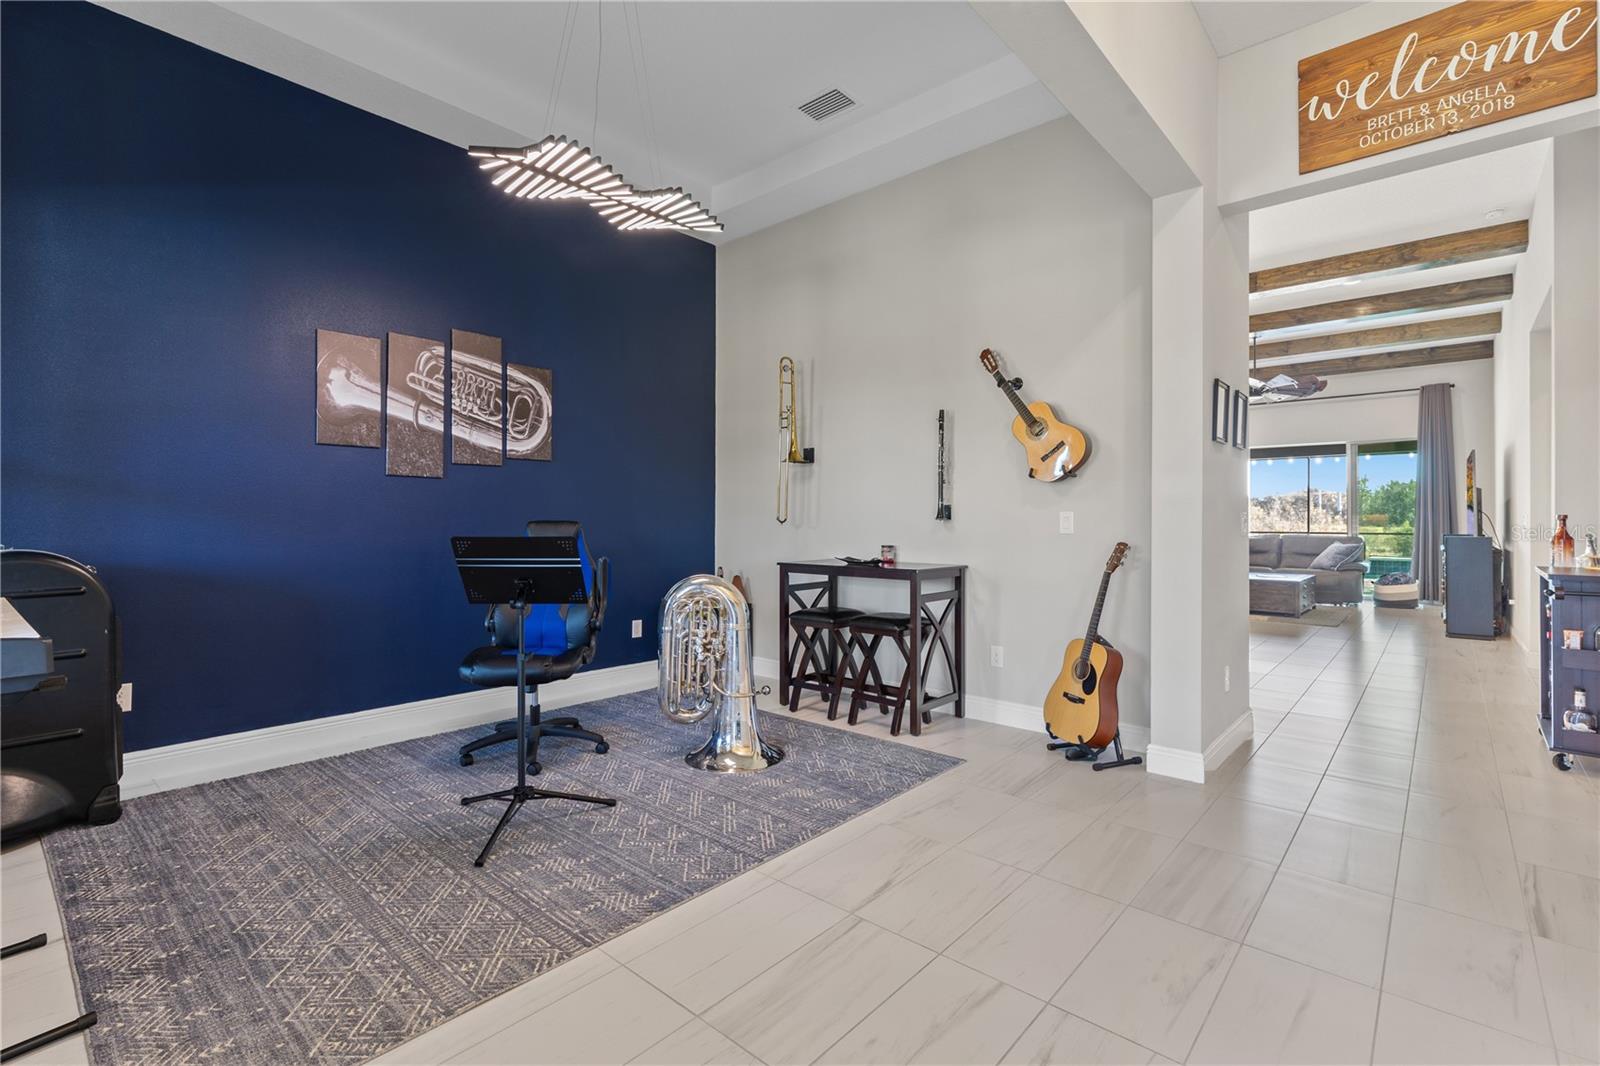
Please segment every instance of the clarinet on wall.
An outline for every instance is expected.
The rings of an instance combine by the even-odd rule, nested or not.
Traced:
[[[937,418],[937,435],[938,439],[937,462],[937,476],[938,498],[935,520],[951,520],[951,506],[946,500],[947,477],[946,454],[946,411],[940,408]]]

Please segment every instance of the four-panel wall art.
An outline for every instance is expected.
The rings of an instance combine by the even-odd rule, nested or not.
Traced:
[[[444,342],[395,333],[387,334],[387,368],[380,339],[318,329],[316,337],[316,443],[375,448],[386,444],[386,473],[397,476],[439,478],[444,476],[446,422],[451,439],[450,460],[455,465],[498,466],[506,459],[549,460],[552,456],[553,387],[551,370],[503,362],[501,338],[465,331],[452,331],[448,354]]]

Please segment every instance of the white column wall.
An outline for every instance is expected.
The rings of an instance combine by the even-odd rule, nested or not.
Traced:
[[[1553,236],[1553,298],[1551,306],[1551,389],[1555,413],[1551,451],[1552,504],[1556,512],[1569,514],[1569,526],[1582,550],[1584,532],[1600,533],[1600,130],[1592,129],[1554,139],[1552,160],[1555,221]]]

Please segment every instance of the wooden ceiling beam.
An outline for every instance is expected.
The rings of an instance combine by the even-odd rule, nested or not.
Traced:
[[[1513,275],[1507,274],[1497,276],[1258,314],[1250,316],[1250,331],[1254,333],[1285,328],[1384,316],[1390,316],[1490,303],[1511,297],[1513,289]]]
[[[1336,333],[1291,338],[1280,341],[1260,343],[1251,346],[1251,358],[1256,359],[1270,359],[1362,348],[1454,340],[1498,334],[1501,327],[1501,313],[1496,311],[1482,314],[1429,320]]]
[[[1250,276],[1250,291],[1254,293],[1338,279],[1437,267],[1521,253],[1526,250],[1528,242],[1528,221],[1521,220],[1501,224],[1253,272]]]
[[[1257,367],[1251,376],[1264,380],[1280,373],[1326,376],[1488,359],[1494,356],[1494,340],[1484,340],[1467,343],[1383,352],[1321,360],[1309,360]]]

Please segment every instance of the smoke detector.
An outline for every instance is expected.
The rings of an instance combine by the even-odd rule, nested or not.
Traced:
[[[856,105],[856,101],[839,89],[835,88],[828,90],[798,106],[798,110],[814,120],[820,122]]]

